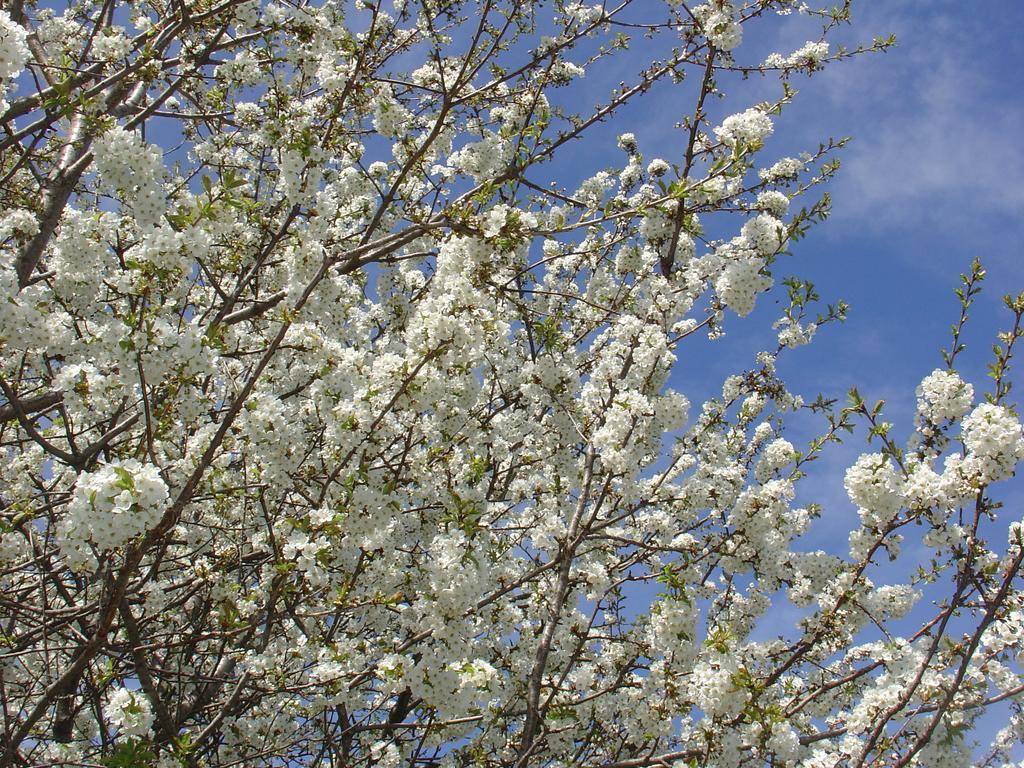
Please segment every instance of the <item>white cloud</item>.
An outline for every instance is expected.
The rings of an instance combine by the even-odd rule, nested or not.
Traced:
[[[978,51],[977,40],[982,39],[960,15],[955,25],[944,15],[909,17],[889,14],[879,20],[868,19],[860,27],[881,25],[885,29],[895,29],[902,43],[896,50],[871,62],[849,62],[825,72],[824,83],[835,109],[852,116],[859,125],[856,138],[843,158],[844,169],[836,185],[837,217],[888,225],[895,221],[919,223],[932,217],[968,225],[978,213],[1019,215],[1024,209],[1024,106],[1015,100],[1012,83],[992,76],[992,61],[981,63],[963,52]]]

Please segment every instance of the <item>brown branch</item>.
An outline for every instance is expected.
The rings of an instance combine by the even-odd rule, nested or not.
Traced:
[[[40,395],[21,398],[16,397],[12,399],[8,395],[8,403],[0,407],[0,422],[5,422],[9,420],[19,418],[19,414],[26,417],[32,414],[46,411],[63,402],[63,394],[59,392],[50,392]]]

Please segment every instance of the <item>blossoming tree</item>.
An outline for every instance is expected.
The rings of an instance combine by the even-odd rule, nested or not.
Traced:
[[[1024,448],[1006,377],[1024,301],[1008,301],[1013,324],[997,346],[993,391],[984,397],[954,372],[966,316],[983,274],[979,265],[963,279],[961,318],[944,366],[921,382],[913,440],[897,446],[878,410],[853,395],[847,408],[803,404],[776,376],[777,358],[844,313],[840,304],[817,314],[812,286],[791,278],[777,341],[708,402],[693,404],[665,384],[678,356],[750,313],[791,243],[828,212],[814,188],[836,170],[831,143],[799,157],[769,158],[773,121],[794,97],[788,82],[854,54],[826,41],[849,8],[816,11],[791,0],[578,3],[524,0],[324,0],[83,0],[63,6],[15,0],[0,15],[0,375],[3,457],[0,493],[0,681],[4,765],[243,766],[962,766],[971,760],[972,728],[990,707],[1011,702],[1010,721],[981,756],[988,766],[1008,759],[1022,732],[1018,656],[1024,636],[1020,513],[998,509],[991,486],[1011,476]],[[840,552],[807,551],[800,542],[818,509],[795,507],[795,485],[821,451],[860,421],[875,441],[845,476],[861,520]],[[635,135],[623,133],[616,148],[595,143],[595,130],[663,82],[688,98],[676,144],[645,161]],[[740,39],[796,9],[820,20],[821,36],[792,53],[744,62]],[[785,418],[807,408],[825,415],[823,436],[799,450],[781,435]],[[550,181],[584,145],[611,163],[575,188]],[[614,64],[626,79],[591,109],[576,91],[585,72]],[[917,573],[879,567],[909,535],[929,556]],[[778,77],[778,101],[744,103],[741,75]],[[784,606],[802,617],[767,640],[758,623]],[[670,42],[644,63],[627,46],[646,35]],[[735,115],[712,120],[710,106],[728,95]]]

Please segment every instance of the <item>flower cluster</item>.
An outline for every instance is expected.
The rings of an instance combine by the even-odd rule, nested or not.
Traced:
[[[1024,430],[1018,418],[1006,407],[985,402],[976,408],[962,421],[962,438],[967,450],[968,473],[977,473],[977,481],[985,484],[1005,479],[1013,473],[1017,464],[1024,459]]]
[[[730,52],[739,46],[742,41],[743,32],[740,24],[736,19],[736,13],[731,3],[720,0],[714,0],[693,9],[693,15],[700,22],[703,33],[714,46],[723,52]]]
[[[757,295],[771,288],[772,279],[762,272],[762,265],[758,259],[742,258],[728,264],[715,282],[715,290],[722,302],[740,316],[745,316],[752,311]]]
[[[95,161],[100,174],[108,185],[123,194],[123,199],[131,208],[137,224],[142,230],[150,230],[158,227],[166,210],[166,201],[163,193],[161,180],[164,170],[160,149],[156,146],[145,144],[137,134],[115,126],[94,142]]]
[[[788,317],[784,317],[773,324],[773,328],[778,329],[778,341],[780,345],[787,347],[796,347],[805,345],[811,342],[817,330],[817,324],[813,322],[805,324]]]
[[[601,4],[589,5],[579,2],[572,2],[565,5],[565,12],[567,17],[572,17],[584,26],[588,26],[599,20],[604,14],[604,10]]]
[[[155,719],[148,699],[140,691],[119,687],[109,694],[107,703],[104,708],[104,713],[108,721],[123,736],[130,736],[144,737],[148,735]]]
[[[714,129],[715,134],[722,143],[730,147],[747,146],[759,146],[773,131],[773,124],[771,118],[761,110],[757,108],[750,108],[741,113],[728,116],[723,120],[722,124]]]
[[[131,49],[131,42],[121,29],[115,28],[109,28],[96,38],[93,45],[93,53],[98,59],[111,62],[116,62],[124,59],[129,53]]]
[[[769,182],[775,182],[794,179],[804,170],[806,164],[803,160],[796,158],[783,158],[768,168],[759,169],[759,175],[762,180]]]
[[[756,252],[762,256],[769,256],[775,254],[783,245],[786,238],[785,229],[782,222],[770,215],[765,213],[748,220],[744,225],[741,233],[751,244]]]
[[[689,693],[695,705],[712,718],[724,718],[735,717],[744,707],[749,697],[749,692],[733,683],[740,670],[739,661],[735,653],[728,652],[724,653],[716,651],[708,654],[695,665],[691,676]]]
[[[24,67],[30,55],[27,43],[27,33],[21,26],[13,21],[7,10],[0,10],[0,79],[5,80],[14,79]]]
[[[797,68],[812,71],[819,68],[829,53],[829,45],[827,41],[808,41],[805,45],[788,56],[783,56],[777,53],[770,54],[765,61],[765,66],[775,68]]]
[[[767,190],[760,193],[756,200],[755,207],[778,218],[783,216],[787,213],[790,203],[789,198],[782,192],[775,190]]]
[[[39,223],[35,215],[25,209],[15,209],[7,212],[0,221],[0,242],[12,236],[24,239],[39,234]]]
[[[973,387],[964,381],[955,373],[938,369],[924,378],[916,391],[917,397],[917,415],[922,422],[930,424],[938,424],[944,420],[952,420],[960,418],[970,409],[974,395]]]
[[[134,460],[109,462],[90,472],[79,476],[68,510],[63,533],[63,547],[69,560],[81,565],[88,560],[87,543],[92,543],[101,551],[118,548],[156,525],[161,518],[168,503],[168,488],[155,466]]]
[[[756,468],[756,475],[759,482],[764,482],[772,475],[793,462],[797,454],[792,444],[787,440],[781,438],[774,440],[765,447],[760,460]]]
[[[846,473],[844,484],[850,499],[858,506],[859,512],[865,524],[881,527],[891,519],[901,506],[902,498],[901,494],[902,486],[901,480],[888,457],[880,453],[862,455]]]

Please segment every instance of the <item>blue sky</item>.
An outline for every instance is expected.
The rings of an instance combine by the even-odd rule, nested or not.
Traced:
[[[856,57],[792,82],[800,93],[779,119],[764,151],[766,160],[808,149],[831,137],[851,136],[838,178],[825,187],[833,197],[833,216],[793,247],[793,256],[777,265],[776,278],[792,273],[814,282],[825,301],[846,300],[851,306],[847,322],[824,329],[812,345],[789,352],[779,367],[792,388],[809,399],[819,392],[839,398],[855,384],[867,400],[886,399],[888,416],[902,436],[911,428],[917,383],[942,362],[939,350],[950,345],[949,327],[959,311],[952,291],[973,257],[981,256],[989,278],[972,314],[958,370],[980,393],[988,385],[985,373],[996,331],[1006,327],[1011,317],[1000,301],[1004,293],[1024,290],[1024,106],[1024,69],[1018,65],[1024,57],[1024,3],[964,3],[941,0],[887,0],[854,4],[854,21],[835,38],[849,46],[893,33],[899,44],[887,53]],[[772,344],[768,326],[779,312],[777,287],[747,321],[729,320],[727,337],[708,349],[716,376],[700,380],[689,376],[685,349],[673,385],[689,394],[712,394],[721,376],[750,364],[754,353]],[[772,50],[786,54],[818,35],[819,23],[794,15],[778,23],[750,26],[736,60],[753,63]],[[821,462],[803,489],[830,506],[835,517],[854,517],[842,488],[842,472],[865,447],[859,436]],[[646,154],[670,157],[679,133],[667,129],[688,102],[660,97],[639,107],[643,126],[661,126],[637,131]],[[779,94],[774,78],[739,81],[721,83],[731,95],[718,107],[723,115]],[[1024,498],[1019,482],[1007,490],[1018,502]]]
[[[859,37],[895,32],[900,44],[888,54],[850,61],[806,82],[789,118],[801,118],[779,127],[810,139],[819,133],[851,135],[854,139],[844,157],[844,169],[832,189],[836,215],[799,248],[800,270],[817,282],[824,296],[842,295],[855,307],[846,326],[827,337],[829,355],[814,366],[821,384],[854,373],[860,386],[897,401],[908,384],[939,362],[933,351],[946,342],[954,308],[950,292],[959,272],[978,254],[989,270],[988,289],[975,313],[975,349],[987,353],[986,337],[1004,317],[997,302],[1000,292],[1024,289],[1024,145],[1024,103],[1020,101],[1024,72],[1019,66],[1024,46],[1018,32],[1024,22],[1024,4],[975,2],[967,13],[964,3],[907,1],[868,4],[850,32]],[[963,372],[968,375],[983,362],[973,354]]]
[[[814,281],[825,301],[846,300],[852,307],[847,323],[824,332],[814,345],[795,351],[785,365],[807,395],[824,389],[839,395],[855,384],[867,395],[888,400],[895,416],[912,416],[914,388],[923,376],[942,364],[938,349],[949,344],[948,331],[957,310],[952,291],[973,257],[981,256],[990,277],[973,317],[961,373],[983,387],[991,340],[1009,318],[999,299],[1004,292],[1024,290],[1024,138],[1024,37],[1024,3],[935,0],[863,0],[854,3],[854,20],[830,40],[851,46],[894,33],[899,44],[888,53],[863,55],[828,67],[824,72],[791,80],[799,95],[778,120],[762,154],[764,163],[816,147],[831,137],[851,136],[838,178],[825,187],[833,197],[833,217],[793,247],[793,256],[777,265],[776,277],[792,274]],[[696,72],[681,86],[662,83],[610,122],[596,127],[586,144],[543,169],[569,187],[601,165],[621,164],[625,156],[613,149],[616,134],[636,132],[645,158],[681,159],[683,136],[673,125],[692,109]],[[774,50],[786,55],[820,33],[820,21],[794,15],[749,25],[735,58],[741,63],[757,63]],[[581,111],[606,97],[609,86],[631,78],[637,68],[665,49],[661,41],[649,43],[636,36],[629,54],[610,68],[591,66],[584,80],[552,96]],[[778,314],[773,297],[763,297],[750,320],[728,323],[729,337],[713,348],[723,374],[744,366],[773,336],[762,332]],[[775,76],[719,79],[728,97],[710,106],[713,121],[781,94]],[[711,392],[711,381],[688,380],[682,366],[678,388]],[[658,14],[657,4],[640,3],[630,11],[637,19]]]
[[[935,0],[876,0],[855,2],[853,20],[829,40],[850,47],[895,33],[899,43],[887,53],[857,56],[790,83],[800,92],[779,118],[762,154],[763,164],[816,147],[830,138],[851,137],[838,177],[823,188],[833,197],[833,214],[775,266],[776,287],[746,320],[727,314],[726,338],[709,345],[691,338],[683,346],[670,384],[697,403],[718,394],[722,378],[750,366],[757,351],[774,347],[773,320],[780,315],[781,277],[793,274],[814,282],[825,303],[843,299],[851,305],[846,323],[825,328],[810,346],[786,352],[779,367],[792,390],[811,400],[819,393],[842,399],[856,385],[866,400],[882,399],[901,443],[911,430],[917,383],[943,362],[939,350],[948,346],[958,307],[953,291],[974,257],[980,256],[989,275],[964,337],[969,347],[958,360],[958,372],[983,393],[995,334],[1011,322],[1000,296],[1024,290],[1024,87],[1024,37],[1024,3]],[[634,131],[646,159],[680,160],[684,136],[673,125],[693,108],[696,72],[680,86],[662,83],[610,122],[596,127],[585,146],[545,168],[568,188],[600,166],[621,163],[625,156],[612,149],[617,134]],[[809,546],[845,550],[846,533],[857,518],[841,484],[845,470],[866,447],[862,433],[829,451],[801,487],[801,499],[825,504],[824,525],[810,533]],[[820,35],[821,21],[794,14],[749,25],[735,57],[740,64],[759,63],[771,51],[787,54]],[[553,93],[569,107],[583,111],[663,49],[663,41],[647,42],[636,36],[627,56],[609,69],[596,64],[574,88]],[[709,107],[714,122],[782,93],[776,76],[727,79],[718,80],[727,96]],[[1024,483],[1004,484],[1003,497],[1014,502],[1003,525],[1019,517]],[[638,20],[659,9],[641,3],[630,10]],[[811,436],[805,422],[789,439]]]
[[[893,32],[900,43],[890,52],[847,61],[797,85],[802,94],[779,122],[777,140],[813,143],[820,136],[849,135],[854,139],[842,156],[843,169],[831,188],[835,215],[794,249],[793,270],[814,281],[825,299],[845,298],[852,306],[847,323],[826,329],[812,346],[796,350],[782,367],[807,395],[820,390],[836,396],[855,384],[867,399],[884,399],[901,435],[909,427],[914,407],[914,388],[921,378],[942,363],[937,350],[949,346],[949,329],[957,310],[952,290],[971,259],[980,255],[989,274],[973,313],[958,371],[981,391],[986,387],[985,369],[995,332],[1005,327],[1010,317],[1000,300],[1003,293],[1024,290],[1024,106],[1024,70],[1019,65],[1023,52],[1024,3],[974,3],[967,12],[962,2],[889,0],[860,5],[853,25],[843,33],[851,42]],[[863,444],[857,439],[822,467],[832,471],[814,484],[823,497],[845,506],[838,474]],[[1019,502],[1023,495],[1019,483],[1007,491]],[[1019,519],[1019,506],[1006,512]]]

